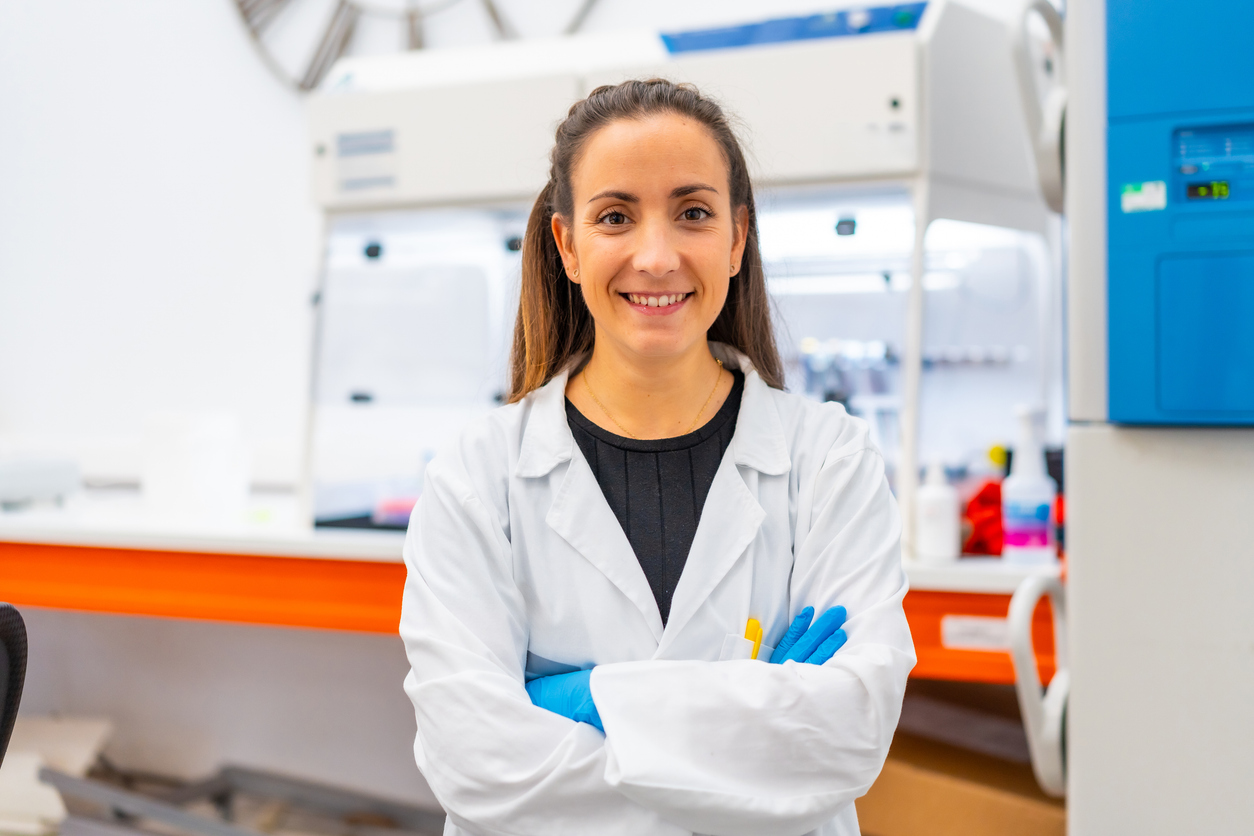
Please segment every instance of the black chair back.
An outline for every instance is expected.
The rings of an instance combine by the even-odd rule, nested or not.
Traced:
[[[15,722],[24,682],[27,658],[27,636],[23,619],[17,609],[6,603],[0,603],[0,764],[2,764]]]

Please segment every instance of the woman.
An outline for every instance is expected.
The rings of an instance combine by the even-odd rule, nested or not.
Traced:
[[[883,765],[914,656],[901,602],[907,588],[899,559],[899,521],[880,458],[862,424],[839,408],[783,393],[756,233],[753,196],[742,152],[720,109],[689,87],[653,79],[600,88],[573,107],[557,131],[550,178],[529,219],[512,363],[511,402],[472,427],[431,463],[404,549],[408,572],[401,627],[412,669],[405,683],[417,716],[416,761],[448,814],[447,834],[858,834],[853,801],[867,790]],[[763,628],[760,650],[743,637],[750,618]]]

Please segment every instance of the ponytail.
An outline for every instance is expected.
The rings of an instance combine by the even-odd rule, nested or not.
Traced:
[[[524,238],[520,300],[510,360],[510,382],[508,402],[515,402],[531,391],[544,385],[573,358],[591,350],[594,338],[594,323],[580,290],[567,276],[552,230],[554,183],[551,179],[538,196],[530,214]]]

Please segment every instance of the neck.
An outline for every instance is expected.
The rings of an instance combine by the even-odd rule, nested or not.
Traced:
[[[608,339],[597,339],[592,356],[580,375],[600,401],[611,420],[621,426],[605,426],[611,432],[620,433],[624,430],[638,438],[667,438],[687,433],[700,411],[707,421],[714,401],[709,398],[714,388],[722,389],[719,366],[704,339],[679,354],[660,357],[642,356],[616,345]]]

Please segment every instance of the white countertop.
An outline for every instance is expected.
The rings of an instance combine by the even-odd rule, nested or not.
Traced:
[[[218,554],[237,554],[398,562],[402,561],[403,532],[350,529],[312,529],[298,521],[295,496],[283,493],[259,493],[252,496],[245,520],[236,526],[216,526],[194,521],[156,518],[146,510],[136,490],[93,490],[78,495],[61,507],[50,506],[0,511],[0,542],[14,542],[139,549]],[[905,560],[911,590],[1011,594],[1025,578],[1034,575],[1058,576],[1060,569],[1058,565],[1043,567],[1012,566],[995,557],[965,557],[951,564],[926,564]]]
[[[0,511],[0,542],[14,542],[137,549],[219,554],[233,554],[401,562],[404,532],[351,529],[314,529],[298,521],[296,496],[286,493],[256,493],[251,497],[245,517],[238,525],[215,525],[200,521],[155,517],[144,505],[136,490],[93,490],[75,496],[62,507],[46,506]]]
[[[1000,557],[978,556],[966,556],[950,564],[924,564],[910,560],[904,561],[911,589],[923,591],[972,592],[994,594],[1012,594],[1026,578],[1039,575],[1057,578],[1062,570],[1059,564],[1048,566],[1021,566],[1006,564]]]

